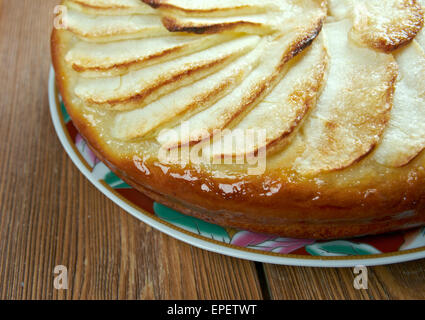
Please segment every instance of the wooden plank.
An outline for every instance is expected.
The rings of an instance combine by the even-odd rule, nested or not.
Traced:
[[[357,290],[354,286],[354,280],[356,276],[353,269],[347,268],[336,269],[287,267],[283,266],[269,265],[264,265],[265,274],[272,299],[329,299],[333,300],[348,299],[425,299],[425,260],[387,266],[372,267],[368,268],[368,290]]]
[[[176,299],[257,299],[262,297],[254,263],[234,259],[203,251],[177,241],[152,229],[121,210],[99,192],[79,173],[63,150],[55,134],[48,109],[47,81],[50,62],[49,39],[54,7],[56,0],[21,0],[0,2],[0,85],[1,89],[0,104],[0,198],[0,299],[36,299],[62,298],[71,299],[137,299],[169,298]],[[69,273],[69,290],[60,291],[53,288],[54,268],[57,264],[67,266]]]

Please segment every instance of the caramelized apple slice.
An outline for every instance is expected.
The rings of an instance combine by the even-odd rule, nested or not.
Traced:
[[[155,10],[150,7],[139,0],[74,0],[67,0],[63,2],[68,8],[79,11],[83,13],[90,14],[112,15],[135,14],[137,13],[142,14],[155,14]]]
[[[170,15],[165,16],[162,20],[165,27],[172,32],[189,32],[199,34],[206,34],[217,33],[225,31],[241,32],[255,34],[266,34],[276,30],[276,19],[267,14],[261,14],[259,15],[227,17],[220,18],[214,17],[209,18],[199,17],[181,17]]]
[[[264,53],[266,41],[264,39],[254,50],[235,61],[228,66],[216,73],[198,81],[189,86],[183,87],[140,109],[122,113],[116,116],[113,126],[113,136],[122,140],[130,140],[143,137],[147,135],[153,135],[163,127],[172,127],[197,113],[207,108],[224,96],[229,93],[257,66]]]
[[[222,11],[227,8],[237,8],[242,2],[236,1],[220,2],[207,2],[184,1],[185,14],[181,14],[181,12],[163,11],[163,23],[168,30],[173,32],[180,31],[199,33],[216,33],[230,30],[240,32],[259,34],[266,34],[276,30],[287,31],[301,25],[305,25],[307,21],[316,20],[316,18],[325,19],[327,10],[325,0],[305,0],[301,1],[287,0],[282,0],[278,1],[266,1],[261,5],[257,2],[248,1],[247,5],[251,4],[254,8],[260,6],[263,8],[256,11],[252,15],[239,13],[233,16],[222,16],[215,14]],[[191,13],[204,8],[206,13],[210,9],[210,14],[205,14],[201,16]]]
[[[167,35],[168,31],[164,27],[160,21],[160,17],[153,15],[135,15],[113,16],[106,16],[88,15],[70,9],[67,14],[67,29],[85,40],[101,42],[130,39],[135,38],[143,38],[156,36]]]
[[[422,48],[424,51],[425,49],[425,28],[422,28],[420,32],[417,35],[415,39]],[[421,6],[423,11],[425,12],[425,0],[418,0],[418,2]]]
[[[154,8],[158,9],[162,12],[172,12],[184,15],[199,16],[213,16],[217,17],[226,16],[248,14],[256,14],[265,12],[267,10],[277,9],[276,1],[270,0],[217,0],[213,1],[205,0],[196,1],[188,0],[142,0],[146,3],[150,5]]]
[[[238,57],[251,50],[257,45],[260,40],[259,36],[245,36],[224,43],[194,54],[131,72],[122,76],[109,78],[89,79],[80,79],[75,88],[76,95],[88,103],[101,104],[107,107],[113,106],[116,109],[130,109],[136,107],[141,107],[150,103],[165,94],[173,91],[183,86],[188,85],[212,73],[216,72]]]
[[[260,148],[266,148],[268,154],[284,147],[291,139],[308,113],[315,107],[318,95],[320,90],[324,84],[328,61],[327,52],[324,43],[323,36],[320,35],[313,43],[311,47],[290,62],[289,71],[285,76],[257,107],[250,112],[234,129],[239,130],[245,134],[250,130],[266,129],[266,137],[265,141],[256,141],[250,144],[236,144],[230,154],[224,150],[223,156],[228,157],[238,157],[247,154],[257,154]],[[223,137],[222,146],[225,145],[226,137]],[[214,153],[213,156],[216,157],[222,155]],[[266,143],[263,146],[258,144],[262,142]],[[213,148],[213,150],[221,150],[218,148]]]
[[[299,148],[301,154],[294,163],[294,169],[300,173],[307,175],[347,168],[367,155],[379,142],[388,122],[392,104],[394,88],[397,76],[397,65],[392,55],[377,52],[371,49],[359,47],[349,41],[348,34],[352,26],[350,19],[338,22],[326,24],[323,31],[326,38],[330,61],[329,72],[326,83],[315,110],[311,114],[300,132],[301,137],[294,148]]]
[[[123,8],[132,8],[141,6],[141,4],[140,0],[73,0],[71,1],[82,5],[83,5],[95,8],[106,8],[110,9]]]
[[[394,105],[391,112],[391,117],[388,128],[385,133],[381,144],[375,154],[375,159],[380,163],[392,167],[401,167],[408,164],[413,159],[425,148],[425,56],[424,52],[415,40],[408,46],[399,50],[394,54],[399,65],[400,73],[399,81],[397,83],[394,98]]]
[[[352,18],[354,22],[350,35],[358,43],[383,52],[390,52],[411,41],[419,33],[423,26],[423,11],[419,3],[415,0],[331,0],[329,3],[331,17],[338,19]]]
[[[192,36],[189,35],[185,36],[176,36],[160,37],[104,43],[79,42],[68,52],[65,58],[67,62],[71,63],[74,70],[81,72],[84,77],[94,77],[111,76],[123,74],[131,70],[135,70],[155,64],[160,63],[186,55],[201,51],[213,46],[227,41],[231,39],[231,35]]]

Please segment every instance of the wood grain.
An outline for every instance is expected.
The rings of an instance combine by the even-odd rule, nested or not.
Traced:
[[[117,299],[158,299],[162,298],[183,299],[260,299],[262,295],[254,263],[234,259],[196,249],[153,230],[121,210],[92,186],[79,172],[66,155],[57,138],[52,125],[48,109],[47,81],[50,62],[49,41],[54,5],[59,2],[55,0],[9,0],[0,2],[0,54],[1,60],[0,135],[2,139],[0,149],[0,298],[7,299]],[[53,287],[55,265],[65,265],[69,272],[69,290],[57,291]]]
[[[3,140],[0,144],[0,299],[259,299],[263,298],[282,299],[394,299],[425,298],[425,261],[369,269],[369,290],[362,291],[354,290],[352,269],[329,269],[301,268],[256,264],[207,252],[182,243],[156,231],[121,210],[99,192],[79,173],[60,145],[53,128],[48,110],[47,83],[50,62],[49,39],[54,7],[58,0],[0,0],[0,136]],[[66,265],[69,271],[69,290],[59,290],[53,288],[55,265]]]
[[[367,270],[368,277],[368,290],[357,290],[354,286],[354,279],[357,276],[352,268],[329,269],[289,267],[270,265],[264,265],[264,272],[268,280],[268,285],[271,299],[323,299],[330,300],[357,299],[371,300],[386,299],[425,299],[425,260],[387,266],[371,267]]]

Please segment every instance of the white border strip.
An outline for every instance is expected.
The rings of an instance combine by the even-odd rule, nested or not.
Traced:
[[[50,70],[48,89],[49,91],[49,101],[51,117],[58,137],[65,150],[73,162],[77,167],[92,184],[117,205],[138,219],[158,230],[174,238],[196,247],[209,251],[241,259],[266,263],[293,266],[316,267],[353,267],[358,265],[371,266],[391,264],[410,261],[425,258],[425,251],[421,252],[409,253],[388,257],[364,259],[358,259],[334,260],[327,258],[326,260],[319,257],[315,259],[289,258],[266,255],[259,253],[257,254],[223,246],[200,239],[191,236],[173,229],[143,214],[138,210],[128,205],[115,195],[97,180],[93,176],[89,170],[83,165],[70,144],[63,130],[57,110],[55,95],[55,78],[52,66]]]

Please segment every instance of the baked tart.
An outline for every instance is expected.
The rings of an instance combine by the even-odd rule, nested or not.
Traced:
[[[73,123],[99,158],[127,183],[157,201],[186,214],[220,225],[290,237],[325,239],[377,234],[425,224],[425,45],[423,0],[145,0],[68,0],[62,2],[64,15],[62,28],[54,28],[52,36],[52,54],[57,84]]]

